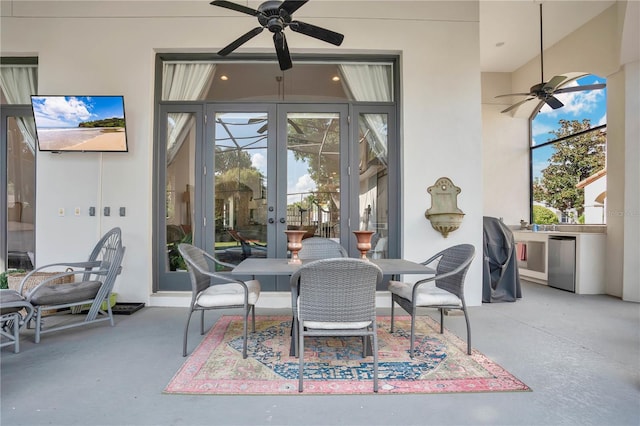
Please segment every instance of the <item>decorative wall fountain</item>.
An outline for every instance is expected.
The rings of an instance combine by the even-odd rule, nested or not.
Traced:
[[[433,186],[429,187],[427,191],[431,194],[432,206],[425,213],[425,217],[430,221],[433,228],[439,232],[446,238],[450,232],[457,230],[460,226],[464,217],[464,213],[457,206],[457,196],[461,191],[460,187],[455,186],[449,178],[445,177],[440,177]]]

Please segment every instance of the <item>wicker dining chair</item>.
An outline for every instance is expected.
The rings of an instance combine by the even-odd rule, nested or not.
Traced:
[[[301,260],[314,260],[330,258],[345,257],[349,257],[346,249],[336,241],[327,238],[317,237],[311,237],[302,240],[302,247],[298,254]]]
[[[298,321],[299,392],[303,392],[304,364],[304,339],[308,336],[363,336],[363,357],[371,338],[373,361],[373,391],[378,392],[378,348],[375,301],[376,287],[382,280],[383,274],[380,268],[374,264],[365,260],[348,258],[333,258],[314,261],[301,266],[292,279],[299,283],[299,291],[297,311]]]
[[[180,253],[186,262],[192,285],[192,296],[189,313],[184,332],[183,343],[183,356],[187,356],[187,339],[190,320],[194,311],[201,311],[200,328],[200,334],[204,336],[204,311],[214,309],[243,308],[243,358],[247,358],[247,323],[249,314],[252,313],[252,331],[255,332],[255,304],[259,297],[261,288],[259,280],[241,281],[233,278],[226,274],[211,272],[210,265],[227,265],[220,262],[211,255],[203,250],[190,244],[182,243],[178,247]]]
[[[410,348],[410,357],[413,358],[414,352],[415,330],[415,319],[418,308],[438,308],[440,312],[440,333],[443,333],[444,309],[458,309],[463,311],[467,328],[467,353],[471,355],[471,336],[470,323],[464,296],[464,284],[466,274],[475,254],[475,246],[468,244],[463,244],[450,247],[438,253],[421,264],[428,265],[438,261],[435,275],[414,283],[416,284],[390,280],[389,287],[392,296],[391,313],[391,332],[394,333],[394,307],[396,303],[411,315]],[[434,281],[436,285],[430,284]]]

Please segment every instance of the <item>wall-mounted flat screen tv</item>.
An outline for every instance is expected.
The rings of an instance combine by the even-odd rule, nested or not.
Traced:
[[[42,96],[33,95],[31,99],[36,128],[38,147],[40,151],[60,152],[128,152],[126,131],[124,101],[123,96],[64,96],[60,95]]]

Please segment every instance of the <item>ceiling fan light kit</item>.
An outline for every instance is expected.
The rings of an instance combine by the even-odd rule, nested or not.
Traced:
[[[241,46],[258,35],[266,28],[273,34],[274,45],[280,68],[283,71],[292,68],[292,63],[284,31],[288,27],[293,31],[309,36],[334,45],[340,46],[344,38],[342,34],[301,21],[293,20],[292,14],[305,4],[309,0],[264,1],[256,10],[236,3],[224,0],[214,0],[209,4],[225,8],[256,17],[260,26],[252,29],[235,40],[217,53],[222,56],[226,56]]]
[[[594,90],[605,88],[607,84],[597,84],[560,88],[556,88],[566,81],[568,77],[561,75],[555,76],[548,82],[544,82],[544,67],[543,44],[543,30],[542,7],[542,2],[539,6],[540,26],[540,55],[541,83],[535,85],[530,88],[529,92],[525,93],[515,93],[499,95],[494,98],[517,96],[526,96],[526,98],[504,109],[501,113],[506,113],[516,109],[530,100],[537,99],[545,103],[554,110],[560,108],[565,105],[557,98],[553,95],[563,93]]]

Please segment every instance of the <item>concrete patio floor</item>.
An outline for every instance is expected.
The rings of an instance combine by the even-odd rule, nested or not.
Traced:
[[[640,425],[640,305],[605,296],[585,296],[524,282],[522,299],[514,303],[496,303],[470,308],[473,346],[530,386],[533,392],[423,395],[293,396],[199,396],[165,395],[161,392],[185,360],[181,355],[181,341],[187,310],[183,308],[146,308],[129,316],[116,316],[116,326],[112,328],[105,323],[44,335],[40,344],[33,344],[33,330],[24,331],[19,355],[6,346],[1,353],[1,425],[407,425]],[[464,339],[465,325],[463,316],[447,316],[444,325]],[[196,322],[191,328],[189,350],[193,350],[200,340]],[[208,312],[206,325],[210,326],[220,314],[237,312]],[[289,314],[286,310],[257,309],[257,314]],[[387,314],[389,309],[381,309],[379,314]]]

